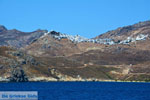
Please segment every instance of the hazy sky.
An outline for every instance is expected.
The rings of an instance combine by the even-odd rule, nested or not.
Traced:
[[[33,31],[40,28],[40,29],[55,30],[60,32],[74,35],[76,34],[90,38],[90,37],[94,37],[109,30],[112,30],[122,26],[128,25],[136,23],[140,21],[150,20],[150,0],[0,0],[0,24],[5,26],[9,29],[13,29],[15,28],[19,30],[29,32],[29,31]]]

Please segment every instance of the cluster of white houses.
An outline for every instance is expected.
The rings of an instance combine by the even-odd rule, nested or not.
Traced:
[[[141,34],[136,37],[128,37],[127,39],[120,41],[116,42],[112,39],[107,38],[105,39],[90,39],[82,37],[78,35],[72,36],[74,35],[63,34],[58,32],[52,31],[45,34],[46,36],[47,34],[53,36],[53,38],[60,40],[64,38],[66,38],[75,43],[84,42],[89,42],[93,43],[106,44],[110,45],[119,44],[130,44],[128,43],[133,42],[141,40],[145,40],[148,36],[149,35],[145,35]]]

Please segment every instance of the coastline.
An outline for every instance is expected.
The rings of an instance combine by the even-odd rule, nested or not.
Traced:
[[[150,81],[136,81],[132,80],[134,81],[130,81],[116,80],[112,80],[98,79],[89,78],[85,79],[78,79],[76,78],[63,80],[61,79],[49,78],[41,77],[37,77],[35,78],[28,78],[30,79],[26,82],[120,82],[135,83],[150,83]],[[9,79],[0,77],[0,83],[6,83],[4,82],[8,83],[11,83],[11,81]],[[14,82],[12,83],[17,83],[18,82]]]

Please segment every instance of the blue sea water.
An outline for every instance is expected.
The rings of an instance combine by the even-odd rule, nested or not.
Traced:
[[[28,82],[26,83],[0,83],[0,91],[38,91],[38,100],[150,100],[150,83],[137,83],[119,82]]]

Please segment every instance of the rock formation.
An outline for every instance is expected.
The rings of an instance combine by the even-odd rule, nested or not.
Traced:
[[[28,79],[23,69],[19,68],[13,68],[12,73],[11,71],[10,81],[13,82],[27,82],[28,80]]]

